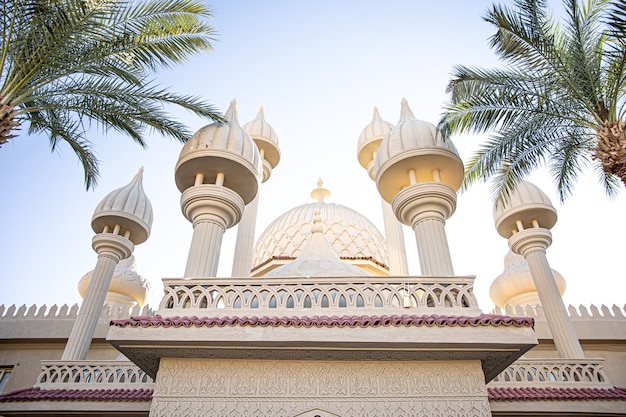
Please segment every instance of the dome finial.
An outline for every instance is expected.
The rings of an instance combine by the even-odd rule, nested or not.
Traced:
[[[401,102],[401,111],[399,123],[411,119],[416,119],[416,118],[409,106],[406,98],[403,98]]]
[[[224,120],[225,119],[230,122],[237,122],[235,123],[239,124],[237,109],[237,103],[236,99],[233,99],[230,103],[229,107],[227,111],[224,116]]]
[[[318,187],[311,192],[311,197],[317,202],[323,203],[325,199],[330,197],[330,191],[324,188],[323,187],[323,182],[321,178],[319,178],[317,182]]]

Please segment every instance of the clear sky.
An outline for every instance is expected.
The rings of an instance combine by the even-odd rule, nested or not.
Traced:
[[[160,73],[159,82],[180,92],[200,95],[225,111],[233,98],[237,99],[241,125],[254,118],[260,105],[264,105],[266,118],[279,135],[282,160],[261,190],[257,237],[273,219],[291,208],[311,201],[309,195],[320,176],[333,196],[327,201],[346,205],[366,215],[383,231],[379,194],[356,158],[357,139],[377,105],[384,120],[398,122],[401,98],[406,97],[416,117],[437,124],[452,66],[458,64],[488,67],[500,65],[486,42],[493,29],[481,19],[490,2],[481,0],[397,1],[219,1],[210,2],[216,12],[212,21],[219,33],[214,51],[194,59],[182,67]],[[148,138],[149,150],[144,150],[126,138],[93,129],[90,135],[102,164],[100,184],[95,191],[84,191],[82,169],[70,149],[63,147],[51,155],[46,137],[27,136],[23,129],[17,138],[0,148],[0,304],[72,304],[80,301],[76,285],[81,277],[96,266],[96,254],[91,248],[91,215],[98,202],[109,192],[128,183],[140,167],[144,166],[144,187],[155,211],[151,238],[136,248],[137,270],[152,282],[154,293],[151,303],[155,308],[162,294],[161,277],[182,277],[193,229],[179,209],[180,194],[174,183],[174,167],[183,145],[153,134]],[[591,170],[580,181],[572,198],[560,206],[551,181],[539,173],[530,178],[550,196],[559,213],[559,221],[552,230],[554,243],[548,250],[549,263],[567,279],[566,304],[625,305],[626,275],[622,262],[626,232],[626,192],[613,201],[606,199]],[[495,232],[488,186],[479,185],[460,196],[456,212],[445,225],[456,274],[477,276],[475,289],[483,311],[493,308],[487,292],[492,280],[501,273],[508,243]],[[230,276],[236,230],[231,229],[225,234],[218,275]],[[405,228],[410,273],[420,274],[413,231]],[[463,136],[453,140],[465,160],[484,138]],[[183,112],[175,112],[194,132],[208,122]]]

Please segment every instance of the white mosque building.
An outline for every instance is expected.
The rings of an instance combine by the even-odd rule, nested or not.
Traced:
[[[80,307],[0,307],[0,416],[303,416],[312,417],[347,416],[626,416],[626,312],[623,307],[566,308],[561,297],[566,285],[563,276],[550,268],[546,253],[558,215],[546,195],[532,183],[520,183],[508,203],[494,208],[495,228],[510,246],[502,274],[493,281],[490,295],[496,307],[483,312],[473,293],[474,276],[455,276],[446,236],[446,220],[454,214],[464,167],[452,142],[443,140],[432,124],[416,119],[404,99],[397,125],[382,120],[377,110],[357,141],[359,162],[377,186],[382,202],[384,234],[355,209],[327,201],[331,195],[320,180],[311,194],[313,201],[294,208],[276,218],[255,241],[254,235],[260,191],[281,159],[277,136],[260,111],[256,119],[240,127],[234,101],[226,113],[227,123],[213,123],[199,130],[184,146],[175,169],[175,182],[181,193],[181,209],[194,228],[185,271],[179,279],[164,279],[164,294],[156,311],[145,305],[151,286],[135,269],[134,246],[149,240],[153,209],[142,187],[142,171],[127,185],[108,194],[96,208],[92,220],[97,264],[78,284],[83,301]],[[231,277],[216,278],[224,231],[237,226],[237,240]],[[409,276],[402,224],[412,227],[416,240],[421,276]]]

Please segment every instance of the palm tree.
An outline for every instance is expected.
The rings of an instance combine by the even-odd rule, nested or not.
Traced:
[[[488,139],[466,164],[465,187],[479,180],[492,180],[492,191],[497,201],[502,202],[521,179],[539,166],[547,166],[555,182],[562,202],[570,194],[577,176],[590,165],[597,171],[608,194],[616,192],[621,182],[626,185],[626,0],[563,0],[566,14],[561,21],[551,17],[545,0],[516,0],[513,7],[493,5],[484,18],[497,29],[489,44],[506,65],[503,69],[482,69],[457,66],[447,89],[452,96],[445,108],[439,126],[446,137],[454,133],[489,133]]]
[[[204,117],[222,120],[214,108],[197,97],[173,93],[157,86],[150,76],[160,68],[170,67],[211,48],[215,30],[205,22],[212,12],[201,0],[3,0],[0,10],[0,29],[2,37],[0,53],[0,146],[15,137],[20,126],[27,124],[27,133],[46,133],[53,151],[61,143],[67,143],[79,158],[84,169],[86,189],[95,187],[98,174],[98,161],[92,151],[92,145],[86,138],[86,130],[93,126],[121,132],[145,148],[144,133],[149,129],[184,142],[191,134],[182,123],[171,119],[164,107],[170,105],[180,106]]]

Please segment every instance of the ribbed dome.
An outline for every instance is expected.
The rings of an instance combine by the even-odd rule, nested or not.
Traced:
[[[265,119],[264,112],[264,108],[261,106],[255,119],[244,124],[243,129],[250,136],[257,146],[260,151],[263,150],[265,160],[269,162],[272,168],[275,168],[279,162],[280,158],[279,139],[274,129]]]
[[[247,205],[254,198],[258,190],[262,169],[262,162],[257,147],[250,137],[239,124],[236,107],[236,102],[234,99],[224,117],[227,122],[216,122],[202,128],[189,139],[182,149],[176,168],[176,184],[181,193],[195,184],[197,174],[203,174],[205,183],[215,184],[218,173],[224,173],[224,186],[238,193]]]
[[[313,225],[311,230],[311,234],[305,243],[302,251],[295,260],[270,271],[264,277],[315,277],[342,276],[342,277],[371,275],[362,269],[341,260],[330,246],[324,235],[321,223],[320,212],[316,211]]]
[[[523,256],[514,253],[510,250],[504,261],[504,271],[492,282],[489,294],[492,301],[501,308],[505,308],[506,304],[515,307],[516,306],[537,305],[541,303],[531,274],[527,263]],[[551,269],[561,296],[564,294],[566,287],[566,281],[558,271]]]
[[[557,220],[557,213],[550,200],[544,192],[535,185],[526,181],[521,181],[510,195],[508,200],[503,204],[496,202],[493,207],[493,215],[497,231],[503,238],[509,238],[518,227],[516,223],[518,220],[522,222],[524,228],[530,228],[534,226],[532,221],[536,221],[539,227],[549,229],[553,227]]]
[[[120,234],[123,235],[126,231],[130,231],[129,240],[135,244],[143,243],[149,236],[153,219],[153,213],[151,203],[144,192],[142,184],[143,172],[143,168],[140,168],[138,172],[130,183],[125,186],[113,191],[103,198],[96,208],[92,217],[92,228],[97,234],[102,232],[107,225],[111,233],[114,229],[118,224],[121,229]]]
[[[456,190],[460,187],[463,177],[463,164],[451,140],[444,140],[433,124],[419,120],[415,117],[408,105],[407,101],[403,98],[400,118],[398,123],[382,141],[375,158],[374,165],[374,171],[379,191],[384,199],[390,203],[401,190],[410,184],[409,171],[415,170],[417,182],[441,182]],[[440,178],[435,178],[433,173],[437,169]]]
[[[357,154],[359,162],[363,168],[367,169],[371,178],[374,179],[374,172],[373,165],[374,155],[377,151],[384,137],[395,127],[390,123],[382,119],[376,106],[374,108],[372,120],[362,131],[357,143]]]
[[[105,301],[105,304],[115,305],[124,305],[131,307],[136,303],[141,306],[145,305],[151,293],[151,286],[149,282],[136,271],[136,261],[133,254],[129,258],[123,259],[119,262],[114,271],[111,283],[109,287]],[[83,276],[79,282],[78,287],[80,295],[84,298],[90,281],[94,271],[92,270]]]
[[[324,202],[320,199],[316,202],[299,206],[288,211],[273,221],[262,234],[255,245],[255,257],[253,263],[253,272],[254,276],[263,275],[262,271],[267,272],[264,266],[273,261],[288,262],[298,257],[302,251],[305,243],[311,234],[312,222],[315,212],[319,210],[325,237],[334,251],[340,258],[378,275],[387,275],[387,250],[384,238],[373,223],[364,216],[354,210],[342,205]],[[328,194],[314,192],[313,195],[325,196]],[[320,185],[319,190],[323,190]]]

